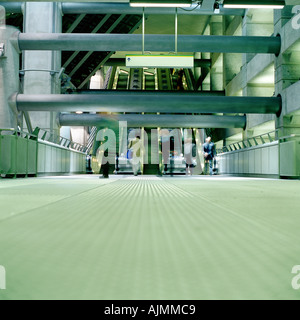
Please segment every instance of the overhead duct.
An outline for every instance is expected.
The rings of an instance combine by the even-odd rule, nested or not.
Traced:
[[[158,127],[162,128],[166,127],[175,128],[245,128],[246,124],[246,116],[222,116],[204,115],[198,116],[176,115],[145,115],[137,114],[115,115],[82,114],[81,115],[75,114],[59,114],[59,122],[60,126],[104,126],[109,123],[112,119],[116,121],[125,121],[128,123],[128,127],[136,127],[153,128]]]
[[[64,34],[54,33],[50,34],[44,33],[19,33],[19,44],[20,50],[74,51],[124,51],[126,52],[142,50],[142,35],[126,34]],[[178,36],[178,52],[209,52],[232,53],[260,53],[279,54],[281,47],[281,37],[275,37],[225,36],[209,36],[187,35]],[[174,51],[174,35],[146,35],[145,40],[145,50],[151,52],[170,52]]]
[[[280,114],[282,102],[280,97],[235,97],[203,96],[195,92],[160,92],[154,91],[150,92],[146,91],[105,91],[100,94],[94,95],[87,95],[83,94],[77,95],[29,95],[21,94],[17,95],[16,102],[19,111],[43,111],[66,112],[124,112],[171,113],[199,113],[240,113],[244,114],[248,113],[261,114]]]

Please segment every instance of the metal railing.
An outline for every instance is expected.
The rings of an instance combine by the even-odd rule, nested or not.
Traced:
[[[73,150],[85,153],[87,152],[87,146],[82,145],[71,140],[63,137],[54,133],[52,133],[43,129],[39,129],[38,138],[42,141],[53,143],[59,146]]]
[[[37,175],[37,165],[38,161],[37,156],[38,143],[38,139],[37,135],[22,131],[14,129],[0,129],[0,178],[9,177],[26,176],[30,175],[35,176]]]
[[[97,127],[92,127],[88,141],[86,149],[86,152],[89,154],[91,150],[92,149],[98,132]]]
[[[250,148],[255,147],[269,143],[271,143],[279,140],[279,130],[276,130],[271,132],[249,138],[239,142],[233,143],[227,146],[222,147],[224,148],[217,149],[217,154],[236,151]]]
[[[279,138],[279,141],[284,142],[286,142],[290,140],[295,140],[295,139],[299,140],[300,136],[300,134],[290,134],[292,135],[283,136]]]
[[[33,140],[37,141],[38,137],[38,136],[33,133],[33,134],[26,132],[15,129],[1,129],[0,127],[0,136],[5,135],[12,135],[16,136],[20,138],[24,138],[26,139]]]

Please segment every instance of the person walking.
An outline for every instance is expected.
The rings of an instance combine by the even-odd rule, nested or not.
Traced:
[[[196,167],[195,162],[193,158],[193,154],[195,150],[195,144],[193,144],[192,138],[187,138],[185,142],[184,149],[184,154],[186,165],[186,175],[188,176],[192,176],[193,174],[193,169]]]
[[[103,179],[108,179],[110,171],[113,171],[113,166],[116,171],[118,167],[116,167],[117,161],[116,159],[118,154],[117,150],[119,149],[119,122],[113,117],[112,117],[106,121],[104,125],[98,127],[98,132],[94,143],[92,155],[95,156],[101,168],[102,175],[98,178]]]
[[[214,175],[213,174],[213,162],[215,155],[215,146],[213,142],[211,137],[206,138],[206,142],[203,147],[203,151],[205,160],[205,167],[204,174],[207,175],[208,175],[208,171],[210,176]]]
[[[162,129],[161,132],[161,142],[163,161],[164,167],[163,174],[166,175],[168,171],[168,165],[170,165],[170,148],[171,150],[170,141],[170,134],[169,130],[165,129]]]
[[[138,176],[138,174],[141,168],[141,159],[143,147],[143,145],[139,134],[136,134],[135,138],[129,141],[128,149],[130,154],[130,162],[132,166],[132,171],[133,169],[134,176]]]

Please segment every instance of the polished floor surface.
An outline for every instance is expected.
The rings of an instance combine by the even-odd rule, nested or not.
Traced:
[[[100,180],[95,176],[75,176],[16,180],[0,180],[0,264],[6,268],[6,290],[0,290],[0,300],[5,299],[300,299],[300,290],[292,289],[292,267],[300,264],[300,182],[271,180],[216,177],[171,178],[143,177],[113,177],[109,180]]]

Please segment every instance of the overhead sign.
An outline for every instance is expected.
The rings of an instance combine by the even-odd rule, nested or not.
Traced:
[[[152,68],[194,68],[194,55],[126,55],[126,66],[130,68],[141,68],[145,67]]]

